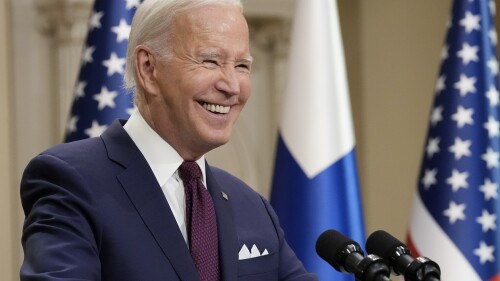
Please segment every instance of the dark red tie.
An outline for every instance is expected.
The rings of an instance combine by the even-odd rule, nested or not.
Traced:
[[[202,183],[200,169],[196,162],[190,161],[184,161],[179,168],[179,174],[184,183],[186,203],[186,220],[188,240],[190,251],[201,281],[219,281],[220,272],[219,271],[218,244],[218,238],[216,216],[212,199],[208,191]]]

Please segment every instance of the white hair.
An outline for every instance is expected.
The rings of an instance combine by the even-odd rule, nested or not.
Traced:
[[[170,54],[170,50],[167,46],[170,35],[170,28],[173,18],[179,13],[192,8],[213,5],[233,5],[239,8],[243,12],[241,0],[145,0],[139,7],[136,12],[132,22],[128,45],[127,53],[126,68],[124,76],[125,87],[130,91],[135,93],[136,89],[135,50],[137,46],[142,45],[147,46],[156,57],[160,60],[167,60]]]

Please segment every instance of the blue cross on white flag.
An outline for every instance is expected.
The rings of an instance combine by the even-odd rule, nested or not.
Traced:
[[[141,1],[137,0],[96,0],[88,22],[88,34],[85,46],[83,48],[81,58],[81,67],[74,91],[74,99],[70,116],[67,123],[65,141],[68,142],[80,139],[99,136],[113,120],[120,118],[124,119],[128,118],[133,108],[132,95],[123,88],[123,78],[130,25],[134,14]]]

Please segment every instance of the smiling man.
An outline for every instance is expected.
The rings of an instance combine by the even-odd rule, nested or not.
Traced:
[[[137,104],[141,114],[152,129],[181,155],[184,160],[197,160],[207,152],[225,143],[229,140],[233,125],[251,94],[250,73],[252,59],[250,55],[248,30],[246,22],[238,7],[232,5],[226,6],[207,6],[193,7],[186,11],[180,11],[178,15],[171,19],[171,33],[161,36],[157,44],[146,41],[134,46],[139,41],[131,38],[129,52],[133,52],[131,60],[135,62],[135,74],[137,90]],[[132,36],[147,31],[133,31]],[[158,51],[153,46],[161,46]],[[148,37],[147,33],[142,35],[142,37]],[[141,9],[137,16],[141,16]]]
[[[146,0],[137,11],[132,24],[127,61],[126,84],[134,93],[137,109],[127,121],[117,120],[101,137],[59,145],[44,152],[33,159],[25,170],[21,184],[22,203],[26,215],[22,240],[25,256],[21,271],[21,280],[143,280],[147,281],[166,280],[259,280],[317,280],[314,274],[308,273],[287,244],[277,218],[267,201],[241,181],[224,171],[208,165],[203,157],[207,152],[224,144],[229,140],[233,126],[251,94],[250,74],[252,59],[250,54],[248,27],[242,13],[241,3],[236,0]]]

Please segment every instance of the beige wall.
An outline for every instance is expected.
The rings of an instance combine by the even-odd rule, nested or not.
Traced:
[[[426,0],[412,1],[390,0],[339,0],[339,5],[356,131],[359,169],[363,194],[365,216],[368,234],[377,229],[384,229],[399,237],[404,237],[417,181],[416,176],[418,172],[432,99],[434,83],[439,65],[439,57],[451,0]],[[50,60],[48,39],[32,27],[35,23],[31,16],[33,11],[23,12],[24,7],[28,7],[31,0],[0,0],[0,75],[0,220],[2,227],[0,231],[0,280],[16,280],[19,263],[19,208],[17,192],[20,169],[31,156],[59,138],[48,124],[55,119],[51,116],[51,99],[46,99],[44,92],[50,92],[49,81],[35,74],[38,80],[23,81],[24,75],[34,72],[39,74]],[[12,49],[8,43],[13,36],[17,43],[22,36],[30,38],[28,46],[20,45],[22,58],[13,66],[9,65]],[[14,124],[31,123],[39,122],[35,130],[13,128]],[[9,2],[20,7],[9,20]],[[12,92],[27,94],[22,97],[11,97]],[[27,115],[22,110],[27,110],[37,114]],[[35,50],[31,47],[40,44]],[[269,0],[262,0],[263,5]]]
[[[348,45],[346,52],[348,56],[358,56],[355,75],[348,76],[355,85],[352,94],[356,96],[355,112],[357,137],[359,150],[359,167],[363,192],[366,222],[368,234],[377,229],[384,229],[403,239],[405,235],[416,185],[427,128],[427,123],[433,97],[435,81],[438,72],[441,48],[445,37],[446,27],[451,1],[422,0],[418,1],[385,0],[381,1],[357,1],[359,23],[359,53],[350,53]]]
[[[439,56],[444,39],[451,0],[441,1],[430,0],[412,1],[389,0],[367,1],[338,0],[340,13],[357,143],[358,163],[364,207],[367,235],[378,229],[384,229],[401,239],[405,238],[413,197],[416,190],[417,179],[433,94],[434,85],[439,66]]]
[[[11,152],[14,144],[11,139],[12,133],[12,122],[11,102],[10,65],[10,30],[9,4],[5,0],[0,0],[0,42],[5,42],[0,45],[0,226],[0,280],[15,280],[15,275],[17,264],[19,257],[18,242],[19,238],[18,223],[18,216],[17,191],[13,184],[13,158]]]

